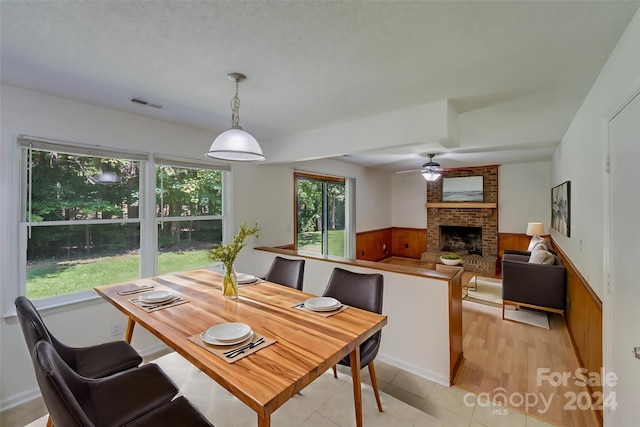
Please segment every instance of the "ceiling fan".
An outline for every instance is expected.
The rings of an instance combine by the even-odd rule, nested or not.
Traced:
[[[434,162],[433,158],[436,154],[428,154],[429,161],[427,163],[423,164],[421,169],[408,170],[404,171],[399,171],[395,174],[403,174],[420,172],[427,181],[432,182],[437,180],[441,175],[442,170],[439,163]]]

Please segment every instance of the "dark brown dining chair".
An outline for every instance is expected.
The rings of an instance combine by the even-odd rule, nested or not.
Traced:
[[[182,425],[195,427],[211,425],[202,415],[186,398],[181,397],[171,400],[178,394],[178,389],[171,379],[155,364],[147,364],[142,367],[99,379],[91,379],[80,376],[68,366],[49,342],[42,340],[34,346],[32,358],[38,384],[52,420],[55,426],[64,427],[152,426],[157,427]]]
[[[302,291],[303,285],[305,260],[298,260],[288,259],[276,256],[269,270],[265,276],[265,280],[287,286]]]
[[[382,312],[384,279],[381,274],[364,274],[352,272],[338,268],[334,268],[323,296],[333,297],[346,305],[381,314]],[[371,381],[379,411],[383,411],[380,399],[376,375],[373,361],[377,354],[381,343],[381,331],[378,331],[360,345],[361,368],[368,366]],[[350,367],[350,360],[348,356],[337,362],[342,365]],[[335,365],[333,368],[334,376],[338,377]]]
[[[29,352],[31,352],[38,341],[45,340],[51,344],[70,368],[82,376],[90,378],[99,378],[137,367],[142,363],[142,358],[133,347],[124,341],[114,341],[87,347],[73,347],[67,346],[50,333],[37,310],[28,298],[21,296],[15,300],[17,314]]]

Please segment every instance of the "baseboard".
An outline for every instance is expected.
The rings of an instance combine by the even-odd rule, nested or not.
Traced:
[[[151,356],[157,353],[164,352],[169,349],[169,347],[163,343],[161,341],[160,343],[149,346],[143,349],[138,350],[141,356],[146,357]]]
[[[396,358],[385,355],[383,353],[379,353],[376,358],[383,362],[401,369],[405,371],[447,387],[450,387],[451,381],[448,377],[416,366],[412,364],[407,363]]]
[[[0,412],[2,412],[30,402],[35,399],[40,398],[41,394],[39,388],[37,387],[19,393],[4,399],[0,403]]]

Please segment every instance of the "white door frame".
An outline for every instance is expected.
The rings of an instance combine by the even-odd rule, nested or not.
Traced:
[[[611,177],[609,171],[610,147],[610,123],[636,96],[640,96],[640,77],[630,88],[626,93],[627,95],[617,104],[610,111],[603,119],[603,133],[604,185],[604,200],[603,229],[604,235],[603,270],[604,274],[603,281],[605,288],[603,296],[603,367],[607,373],[610,371],[612,366],[613,354],[612,332],[614,327],[611,308],[612,304],[611,283],[611,210],[612,206]],[[603,396],[608,396],[611,392],[615,392],[615,387],[608,385],[605,380],[603,387]],[[604,422],[605,427],[609,425],[607,421],[610,410],[606,408],[603,412]],[[632,357],[631,352],[629,348],[629,357]]]

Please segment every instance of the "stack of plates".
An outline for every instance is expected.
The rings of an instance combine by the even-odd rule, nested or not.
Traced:
[[[234,345],[253,338],[254,333],[250,326],[243,323],[225,323],[216,325],[211,327],[201,334],[202,340],[207,343],[215,345]]]
[[[249,274],[239,273],[237,276],[238,284],[250,284],[255,282],[259,279],[257,277]]]
[[[138,297],[139,300],[145,303],[160,303],[168,301],[175,298],[175,293],[168,291],[153,291],[151,292],[147,292],[143,294]]]
[[[306,308],[315,311],[333,311],[339,309],[341,306],[341,302],[334,298],[330,297],[318,297],[316,298],[310,298],[304,302]]]

